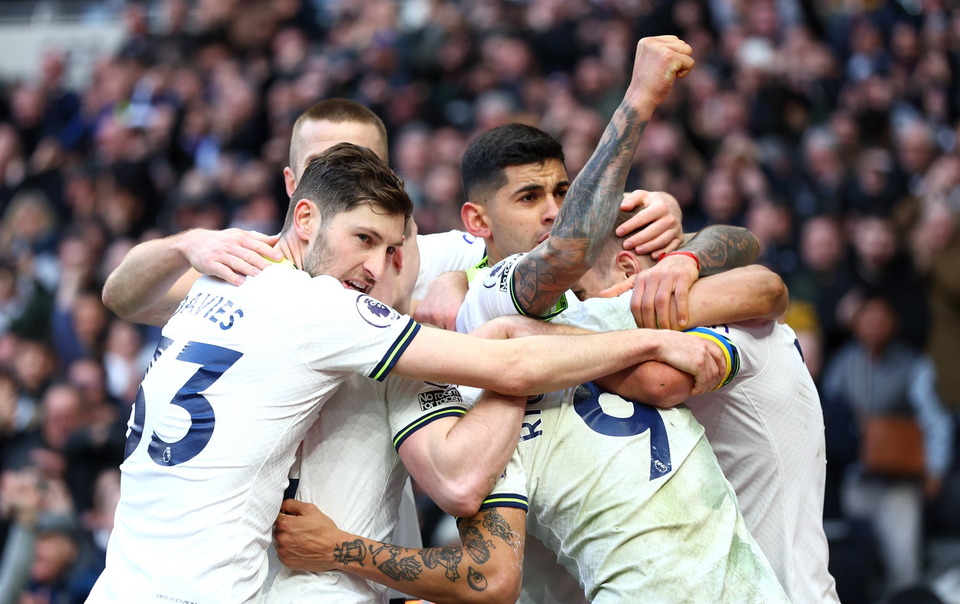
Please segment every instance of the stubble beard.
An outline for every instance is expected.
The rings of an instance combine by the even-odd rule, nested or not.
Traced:
[[[329,264],[330,256],[326,240],[325,233],[321,231],[318,235],[312,246],[307,249],[303,259],[303,270],[313,277],[329,274]],[[338,279],[340,276],[330,275]]]

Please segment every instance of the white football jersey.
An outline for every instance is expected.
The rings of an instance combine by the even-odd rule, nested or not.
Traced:
[[[559,562],[556,554],[531,534],[526,534],[523,562],[523,583],[520,597],[516,604],[588,604],[579,582]]]
[[[408,474],[394,446],[394,436],[402,433],[404,438],[431,422],[444,417],[461,417],[467,410],[456,387],[393,377],[382,383],[352,375],[323,407],[319,418],[307,432],[303,442],[297,499],[314,504],[345,531],[379,541],[389,541],[397,523],[402,491]],[[266,590],[261,601],[280,604],[299,601],[378,602],[386,599],[387,588],[345,572],[312,573],[292,570],[281,565],[271,548],[270,568],[279,568],[279,573]]]
[[[413,300],[423,300],[430,282],[444,272],[455,271],[464,271],[475,266],[486,257],[485,241],[462,231],[454,230],[448,232],[417,236],[417,242],[420,252],[421,263],[415,288],[413,294]]]
[[[378,541],[389,542],[398,521],[398,510],[405,481],[409,475],[397,452],[403,442],[418,430],[439,419],[463,416],[473,401],[465,399],[455,386],[392,377],[382,383],[355,376],[347,380],[324,406],[317,421],[308,431],[303,443],[297,499],[314,504],[345,531]],[[265,590],[262,602],[281,604],[303,601],[349,603],[385,602],[388,598],[386,587],[345,572],[308,573],[283,567],[271,548],[270,565],[280,571]],[[507,469],[481,507],[526,507],[525,479],[517,458]]]
[[[786,597],[758,546],[748,533],[736,505],[736,497],[719,468],[700,425],[685,406],[661,410],[621,398],[591,383],[564,391],[545,394],[541,400],[529,403],[518,447],[528,482],[529,510],[526,530],[557,554],[558,560],[579,582],[589,600],[596,603],[639,601],[666,602],[787,602]],[[458,317],[458,330],[469,331],[498,316],[523,313],[513,299],[511,280],[518,255],[501,262],[474,280]],[[570,292],[547,316],[558,317],[571,307],[584,307]]]
[[[132,414],[122,475],[121,496],[108,549],[106,567],[87,601],[95,603],[161,601],[207,603],[256,601],[266,574],[266,551],[297,447],[322,406],[344,379],[355,373],[383,380],[417,332],[420,325],[368,296],[344,289],[338,280],[324,276],[314,278],[286,263],[269,267],[237,288],[210,276],[199,279],[162,331],[161,343],[142,384]]]
[[[718,325],[708,329],[730,339],[739,351],[739,374],[723,389],[689,399],[687,404],[704,427],[724,473],[735,489],[747,527],[766,555],[791,601],[812,603],[839,602],[834,581],[828,570],[828,547],[822,520],[826,465],[822,409],[815,385],[806,368],[793,329],[775,322],[758,322],[747,324]]]

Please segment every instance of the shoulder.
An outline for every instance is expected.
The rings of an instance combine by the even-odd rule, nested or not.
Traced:
[[[453,246],[468,248],[477,246],[482,247],[483,241],[468,233],[457,230],[430,234],[417,234],[417,241],[419,246],[432,246],[436,245]]]

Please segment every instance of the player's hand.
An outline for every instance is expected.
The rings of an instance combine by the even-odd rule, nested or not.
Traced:
[[[726,362],[723,352],[718,345],[696,336],[675,332],[660,331],[650,334],[658,338],[659,347],[656,359],[672,366],[694,377],[695,384],[690,394],[694,396],[714,389],[720,382],[726,370]]]
[[[625,194],[620,210],[627,211],[642,208],[639,212],[616,229],[617,236],[621,237],[639,231],[624,241],[624,249],[634,249],[637,254],[649,253],[655,261],[661,254],[670,252],[678,248],[683,241],[682,220],[682,213],[676,199],[668,193],[639,190]]]
[[[636,275],[632,275],[624,280],[610,287],[599,292],[598,296],[601,298],[613,298],[618,297],[624,293],[633,289],[636,279]]]
[[[452,271],[443,273],[429,283],[427,292],[416,308],[414,315],[414,319],[419,322],[433,325],[451,331],[456,331],[456,319],[468,290],[468,285],[466,273],[462,271]]]
[[[669,93],[676,78],[683,78],[693,69],[695,62],[692,56],[692,48],[682,40],[675,36],[645,37],[638,42],[631,80],[625,100],[638,103],[642,116],[648,119],[653,110],[660,105]]]
[[[271,264],[266,257],[278,262],[284,257],[279,249],[273,247],[279,239],[279,235],[270,236],[255,232],[233,228],[220,231],[213,231],[202,229],[194,229],[182,233],[178,245],[187,260],[194,269],[202,274],[214,276],[234,285],[241,285],[247,277],[256,275]]]
[[[634,282],[631,308],[638,327],[679,330],[685,328],[689,317],[688,296],[690,288],[699,277],[696,260],[685,255],[674,255],[665,258],[655,266],[638,274]],[[671,307],[676,304],[676,313],[671,313]]]
[[[331,519],[320,511],[315,505],[292,499],[287,499],[282,502],[281,511],[274,525],[274,542],[280,561],[291,569],[315,572],[323,572],[337,567],[333,551],[339,547],[342,533]]]

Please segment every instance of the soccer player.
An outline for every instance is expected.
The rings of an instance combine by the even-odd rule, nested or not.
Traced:
[[[265,586],[265,604],[305,601],[367,602],[382,601],[383,584],[433,600],[513,602],[519,595],[526,507],[526,483],[516,459],[503,471],[509,457],[515,454],[526,398],[512,400],[488,391],[468,410],[459,389],[449,385],[418,382],[391,376],[382,384],[369,381],[366,390],[355,383],[347,396],[342,390],[326,404],[317,423],[306,433],[297,500],[285,500],[273,534],[280,557],[298,570],[282,567],[275,581]],[[459,523],[463,547],[416,549],[396,547],[389,536],[406,467],[426,492],[449,513],[467,517]],[[407,308],[418,269],[416,253],[406,254],[401,272],[394,264],[370,293]],[[354,535],[330,547],[317,540],[319,526],[338,525]],[[346,567],[364,570],[368,575],[337,571]],[[403,247],[416,251],[416,238],[409,239]],[[318,513],[316,505],[334,519]],[[492,492],[489,486],[502,474]],[[325,558],[329,565],[317,564]]]
[[[826,465],[822,409],[816,388],[804,364],[800,347],[792,328],[775,320],[785,309],[787,297],[780,281],[782,304],[774,304],[765,316],[749,310],[760,321],[719,323],[741,314],[761,297],[734,286],[729,273],[699,281],[691,291],[690,321],[706,337],[729,339],[739,369],[722,389],[688,399],[685,376],[665,366],[646,365],[617,375],[606,385],[633,392],[639,401],[667,408],[684,401],[700,422],[726,476],[734,488],[746,525],[770,562],[788,596],[795,602],[839,603],[834,580],[828,570],[828,545],[823,529],[822,515]],[[652,260],[622,247],[630,232],[618,237],[612,230],[593,266],[572,289],[581,300],[589,298],[653,266]],[[713,296],[726,304],[708,306],[702,303],[704,285],[723,295]],[[629,214],[621,213],[617,227],[629,219]],[[638,325],[643,325],[643,313],[637,313]]]
[[[743,602],[787,601],[775,575],[743,522],[732,488],[724,478],[701,427],[685,407],[659,410],[624,399],[591,382],[566,391],[548,391],[540,402],[529,405],[518,451],[528,478],[529,512],[526,531],[541,540],[579,581],[592,602],[680,601]],[[457,320],[458,331],[470,331],[499,316],[518,314],[560,321],[577,301],[566,293],[593,265],[616,221],[622,189],[639,137],[654,107],[636,101],[629,90],[596,151],[568,191],[561,147],[541,131],[516,124],[497,128],[474,139],[464,156],[461,172],[469,201],[464,208],[465,225],[505,259],[475,278]],[[716,257],[697,247],[693,248],[703,270],[714,270]],[[711,341],[731,355],[729,341],[711,336]],[[655,95],[667,93],[660,81],[646,85]],[[725,364],[727,380],[734,374],[735,364]]]
[[[348,374],[356,372],[381,380],[393,370],[407,377],[491,387],[514,394],[531,393],[545,383],[554,388],[625,367],[662,351],[709,385],[717,368],[712,351],[679,334],[675,339],[614,334],[612,338],[589,337],[528,339],[522,343],[469,340],[438,330],[420,331],[417,323],[363,293],[380,276],[401,241],[412,206],[395,174],[368,149],[346,144],[333,146],[311,163],[300,179],[278,245],[285,259],[238,287],[210,277],[199,278],[164,328],[162,341],[135,403],[123,472],[122,495],[108,553],[107,567],[91,594],[90,602],[173,599],[195,602],[254,600],[264,579],[265,550],[297,445],[323,403]],[[553,360],[528,359],[530,351]]]

